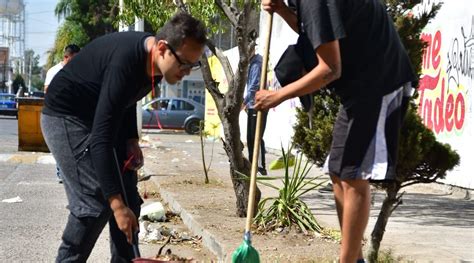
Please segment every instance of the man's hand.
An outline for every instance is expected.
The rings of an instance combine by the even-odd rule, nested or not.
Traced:
[[[137,219],[134,213],[123,203],[121,195],[117,194],[110,197],[109,200],[110,206],[111,208],[118,227],[125,235],[127,239],[128,243],[132,244],[132,240],[133,234],[138,230],[138,226]]]
[[[271,13],[272,12],[279,13],[286,6],[283,0],[262,0],[262,9],[266,11]]]
[[[136,170],[140,169],[143,165],[144,164],[143,155],[138,142],[138,139],[129,139],[127,142],[127,159],[131,158],[133,156],[132,162],[131,163],[128,167],[128,169],[132,170]]]
[[[266,90],[261,90],[256,93],[255,97],[255,101],[254,108],[257,110],[267,110],[276,106],[280,104],[284,99],[279,92],[280,91]]]

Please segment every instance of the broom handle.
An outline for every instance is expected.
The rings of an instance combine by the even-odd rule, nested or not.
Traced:
[[[128,208],[130,208],[130,204],[129,204],[125,187],[123,180],[123,174],[119,163],[117,154],[115,149],[114,147],[113,151],[116,167],[118,174],[119,181],[121,185],[122,193],[125,204]],[[135,259],[139,258],[141,257],[138,245],[139,241],[138,240],[138,232],[133,232],[133,229],[132,232],[132,247]]]
[[[253,150],[251,171],[250,186],[248,201],[247,215],[246,222],[246,227],[245,232],[249,234],[252,224],[255,199],[256,185],[256,178],[258,163],[259,152],[260,148],[262,121],[262,112],[259,110],[257,113],[257,119],[254,146]],[[267,13],[268,20],[267,21],[267,27],[265,47],[263,57],[261,76],[260,83],[260,90],[266,89],[267,75],[267,69],[269,57],[270,44],[271,40],[273,19],[273,13]]]

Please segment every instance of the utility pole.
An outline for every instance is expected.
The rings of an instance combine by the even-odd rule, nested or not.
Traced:
[[[137,109],[136,107],[137,115],[137,123],[138,133],[139,137],[141,137],[142,131],[142,103],[143,99],[137,102]],[[137,17],[135,17],[135,31],[138,31],[143,32],[144,30],[144,20]],[[153,90],[156,87],[152,87]]]
[[[30,54],[29,58],[29,62],[28,79],[28,95],[31,91],[31,84],[32,68],[32,60],[33,56],[32,55],[34,54]]]

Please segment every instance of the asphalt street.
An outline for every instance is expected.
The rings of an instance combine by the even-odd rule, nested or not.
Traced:
[[[9,153],[16,152],[18,147],[18,127],[17,129],[18,123],[15,117],[5,116],[1,116],[0,114],[0,137],[1,141],[0,148],[0,153]]]
[[[0,156],[18,155],[23,157],[8,161],[0,161],[0,200],[9,199],[19,197],[22,202],[12,203],[0,202],[0,251],[0,262],[54,262],[57,250],[61,240],[62,231],[66,221],[68,213],[66,207],[67,203],[63,185],[56,181],[54,164],[42,164],[35,162],[36,158],[27,158],[37,155],[49,156],[48,154],[24,153],[17,152],[18,139],[17,122],[16,118],[0,117],[0,140],[2,144],[0,148]],[[91,255],[90,262],[106,262],[110,258],[108,246],[108,234],[105,230]]]

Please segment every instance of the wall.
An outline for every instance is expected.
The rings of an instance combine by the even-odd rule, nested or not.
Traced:
[[[448,174],[444,182],[448,184],[474,189],[474,163],[474,152],[473,125],[474,117],[472,109],[473,101],[474,63],[474,2],[470,0],[458,0],[456,1],[445,1],[436,17],[423,31],[422,37],[429,45],[424,54],[423,61],[422,77],[420,83],[419,113],[423,120],[425,125],[433,131],[439,141],[450,144],[452,148],[456,150],[461,157],[461,164]],[[433,3],[440,2],[425,0],[420,9],[430,8]]]

